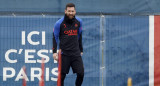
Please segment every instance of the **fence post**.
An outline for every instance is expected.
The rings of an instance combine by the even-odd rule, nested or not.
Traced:
[[[106,40],[105,33],[106,35],[105,25],[106,21],[105,23],[105,17],[106,16],[102,15],[100,17],[100,86],[106,86],[105,80],[106,82],[106,73],[105,60],[106,57],[105,52],[106,49],[104,48],[106,48],[105,43],[105,38]]]

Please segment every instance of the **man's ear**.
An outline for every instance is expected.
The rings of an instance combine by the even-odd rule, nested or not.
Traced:
[[[66,14],[67,10],[65,10],[65,14]]]

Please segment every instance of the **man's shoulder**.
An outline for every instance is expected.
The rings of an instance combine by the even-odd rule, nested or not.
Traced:
[[[63,22],[64,18],[65,17],[60,18],[55,24],[59,24],[59,25]]]
[[[82,19],[78,17],[74,17],[81,23],[82,23]]]

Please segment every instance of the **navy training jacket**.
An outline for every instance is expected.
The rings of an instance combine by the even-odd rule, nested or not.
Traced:
[[[74,19],[69,19],[65,14],[65,16],[57,21],[54,26],[53,33],[53,53],[57,53],[57,45],[59,42],[59,46],[62,51],[63,54],[70,56],[70,55],[79,56],[81,51],[82,52],[83,52],[82,39],[82,20],[80,18],[76,17],[72,18]],[[60,40],[60,42],[57,41]]]

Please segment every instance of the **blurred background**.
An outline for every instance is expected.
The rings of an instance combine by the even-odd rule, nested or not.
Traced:
[[[77,16],[81,18],[83,22],[83,40],[84,54],[82,57],[84,64],[85,70],[85,74],[84,81],[82,86],[127,86],[127,81],[129,77],[131,77],[133,86],[160,86],[159,77],[154,78],[154,67],[158,68],[156,65],[159,64],[159,60],[155,61],[158,63],[154,66],[154,56],[154,52],[150,51],[150,42],[149,38],[151,37],[150,22],[150,17],[156,15],[158,16],[160,12],[160,6],[159,8],[160,1],[156,0],[0,0],[0,71],[0,86],[39,86],[39,78],[34,78],[34,81],[30,81],[33,77],[33,73],[38,75],[41,71],[36,70],[33,72],[32,68],[41,68],[41,64],[36,61],[41,59],[44,55],[48,56],[49,60],[45,65],[44,72],[44,80],[45,86],[56,86],[57,82],[51,79],[58,77],[53,71],[57,72],[57,68],[58,64],[53,60],[52,53],[52,46],[53,29],[55,22],[59,19],[64,16],[64,10],[67,3],[74,3],[76,6]],[[67,76],[65,80],[65,86],[74,86],[74,82],[76,78],[76,75],[72,73],[72,69]],[[16,80],[17,76],[24,65],[26,68],[26,74],[29,80],[24,85],[23,79]],[[33,45],[28,42],[28,34],[29,34],[35,31],[40,34],[33,34],[31,40],[35,42],[41,42],[37,45]],[[11,60],[17,60],[17,63],[11,63],[6,60],[6,53],[13,48],[16,52],[10,52],[8,56]],[[35,61],[34,63],[26,63],[25,60],[26,56],[31,56],[30,60]],[[4,80],[4,78],[13,73],[13,76]],[[45,40],[42,39],[44,35],[42,37],[42,32],[45,32]],[[39,55],[38,52],[43,50],[42,55]],[[25,37],[22,37],[22,32],[25,32]],[[160,76],[160,73],[158,69],[158,72],[156,76]],[[25,45],[22,44],[22,40],[25,40]],[[42,45],[42,41],[45,41],[45,45]],[[4,68],[10,68],[6,72]],[[156,47],[158,51],[160,48]],[[29,53],[25,52],[28,50]],[[157,44],[158,47],[160,44]],[[159,57],[159,54],[156,55]],[[154,36],[152,39],[154,40]],[[155,80],[155,82],[151,82]]]

